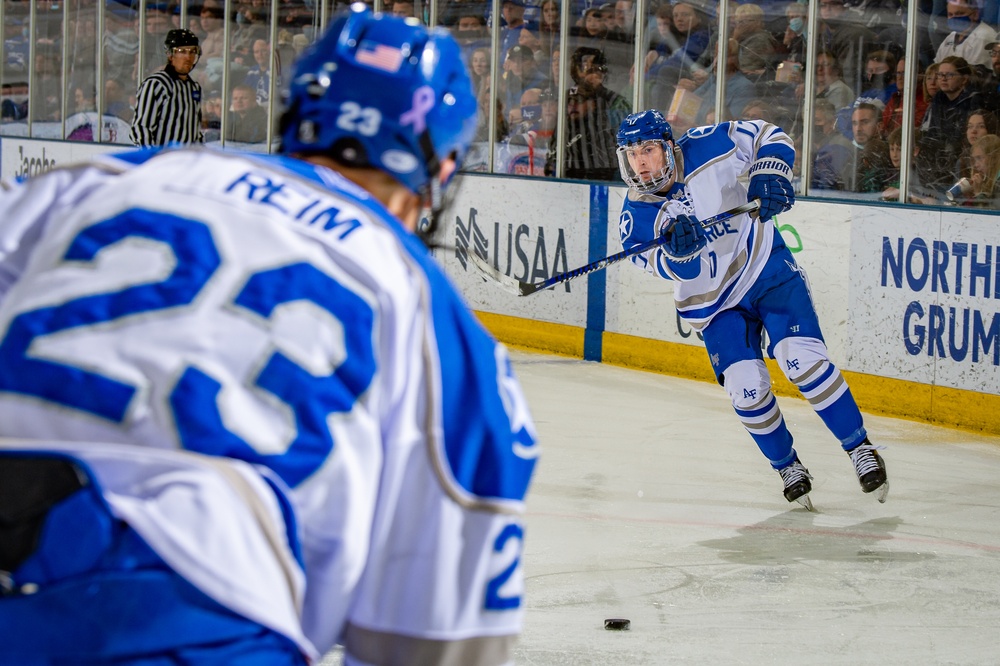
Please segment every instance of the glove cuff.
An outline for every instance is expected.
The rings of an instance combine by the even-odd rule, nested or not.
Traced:
[[[773,157],[762,157],[754,161],[751,165],[748,174],[750,178],[760,175],[774,175],[782,177],[787,180],[791,180],[792,170],[787,163],[780,159]]]

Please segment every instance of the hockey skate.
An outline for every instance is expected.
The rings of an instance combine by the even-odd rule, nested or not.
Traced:
[[[811,512],[814,508],[808,494],[811,490],[811,481],[812,477],[796,456],[792,463],[778,471],[782,478],[784,485],[784,496],[788,502],[796,501]]]
[[[876,497],[880,503],[885,503],[889,488],[885,464],[883,460],[874,447],[867,438],[848,453],[853,463],[862,489],[865,494],[877,491]]]

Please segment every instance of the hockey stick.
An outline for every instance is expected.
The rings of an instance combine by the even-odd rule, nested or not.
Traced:
[[[542,282],[532,283],[521,281],[502,273],[473,251],[468,254],[485,279],[489,278],[505,290],[519,296],[526,296],[603,268],[666,243],[669,238],[666,234],[658,237],[627,250],[609,256],[569,271],[557,274]],[[718,214],[699,223],[706,229],[718,223],[744,213],[749,213],[759,210],[760,200],[754,200]]]

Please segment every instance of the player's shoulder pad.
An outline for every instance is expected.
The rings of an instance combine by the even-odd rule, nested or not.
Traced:
[[[735,150],[736,145],[730,135],[732,124],[727,122],[716,125],[711,125],[693,128],[687,131],[677,143],[682,152],[684,158],[685,172],[690,174],[699,169],[705,164],[724,156]]]

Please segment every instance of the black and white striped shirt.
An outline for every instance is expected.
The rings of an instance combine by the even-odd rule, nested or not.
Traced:
[[[138,90],[135,116],[131,125],[130,138],[136,146],[157,146],[172,142],[188,143],[203,143],[200,105],[202,97],[200,84],[191,78],[181,79],[169,64],[165,69],[152,74],[143,81]]]

